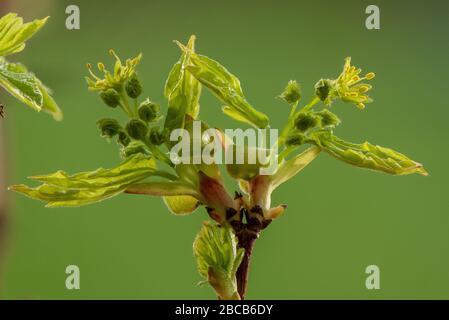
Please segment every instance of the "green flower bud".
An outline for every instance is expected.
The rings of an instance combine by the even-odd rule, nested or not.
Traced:
[[[129,97],[134,99],[138,97],[139,97],[142,92],[142,87],[139,80],[136,75],[137,74],[133,74],[133,76],[126,81],[125,86],[125,90],[127,94]]]
[[[297,146],[301,145],[305,142],[305,138],[306,139],[304,135],[300,133],[296,133],[287,137],[286,142],[285,142],[287,146]]]
[[[131,119],[126,126],[126,131],[131,138],[138,140],[143,140],[148,132],[148,128],[146,123],[139,119]]]
[[[149,155],[151,153],[148,149],[145,144],[140,141],[131,141],[127,146],[122,149],[122,156],[125,158],[132,156],[132,155],[140,153],[145,155]]]
[[[299,101],[301,97],[301,92],[299,84],[294,80],[290,80],[287,85],[283,92],[280,96],[280,98],[290,104],[293,104]]]
[[[158,127],[153,127],[150,129],[149,138],[150,142],[154,145],[160,145],[165,142],[166,138],[164,131],[160,132]]]
[[[314,114],[310,113],[299,113],[296,119],[295,120],[295,125],[298,130],[302,132],[304,132],[318,125],[319,120]]]
[[[333,86],[332,81],[328,79],[320,79],[315,85],[315,95],[319,97],[321,101],[325,101],[328,97],[331,90]]]
[[[242,149],[240,144],[239,146],[234,144],[232,147],[233,148],[232,152],[233,158],[231,163],[226,164],[226,168],[229,175],[235,179],[239,180],[241,179],[249,181],[259,175],[262,168],[268,166],[268,164],[262,164],[258,156],[257,157],[258,150],[256,147],[244,145]],[[237,154],[243,152],[243,163],[241,164],[237,163]],[[249,162],[250,158],[252,160],[256,160],[255,163]]]
[[[104,103],[108,106],[113,108],[117,107],[120,103],[120,97],[119,93],[115,90],[111,88],[108,89],[100,93],[100,97]]]
[[[118,140],[117,140],[119,144],[126,147],[130,142],[131,141],[130,138],[127,133],[123,130],[120,130],[118,134]]]
[[[145,101],[141,103],[138,109],[138,114],[140,119],[146,122],[149,122],[154,121],[159,117],[160,109],[160,105],[152,102],[148,99],[145,100]]]
[[[321,118],[321,122],[322,126],[338,126],[341,122],[341,121],[335,114],[331,112],[327,109],[324,109],[316,114]]]
[[[118,134],[121,129],[122,129],[120,125],[117,120],[108,118],[104,118],[97,121],[97,125],[101,132],[101,136],[104,137],[111,138]]]

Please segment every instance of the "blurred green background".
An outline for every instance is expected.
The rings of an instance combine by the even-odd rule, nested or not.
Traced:
[[[2,10],[16,12],[28,19],[51,15],[49,23],[15,59],[22,61],[51,88],[65,115],[64,121],[58,124],[45,114],[37,114],[2,93],[1,100],[7,104],[6,133],[9,163],[7,184],[28,182],[26,176],[64,169],[70,173],[115,165],[120,161],[115,143],[108,144],[98,134],[95,123],[98,118],[110,116],[112,111],[102,105],[96,95],[88,92],[84,81],[86,61],[113,63],[107,52],[112,46],[123,58],[144,53],[140,70],[145,92],[151,99],[164,103],[162,91],[166,75],[181,53],[171,40],[186,41],[190,34],[197,34],[197,50],[221,62],[240,78],[249,102],[271,116],[273,127],[279,127],[287,117],[288,107],[276,98],[290,78],[302,83],[305,100],[312,96],[314,83],[322,77],[334,77],[339,75],[345,56],[352,56],[354,64],[377,74],[371,96],[376,100],[363,111],[339,102],[333,106],[344,122],[336,134],[353,142],[367,141],[396,149],[425,164],[431,176],[394,177],[351,167],[323,154],[296,178],[274,194],[273,204],[286,203],[290,205],[284,216],[271,225],[256,244],[247,299],[314,299],[449,298],[449,221],[447,189],[449,152],[448,107],[448,43],[447,38],[449,5],[447,1],[198,1],[52,1],[14,0],[9,7],[2,3]],[[201,210],[186,218],[170,215],[160,199],[141,196],[123,195],[101,203],[75,209],[45,209],[43,204],[9,192],[11,224],[1,298],[67,299],[94,298],[180,299],[202,299],[215,298],[209,286],[197,287],[199,279],[192,253],[192,242],[207,214]],[[221,114],[219,102],[206,92],[201,101],[203,119],[223,128],[235,127],[236,123]],[[81,268],[81,290],[71,292],[65,288],[65,267],[72,263]],[[68,4],[78,4],[81,11],[81,30],[71,31],[65,29],[65,9]],[[368,31],[365,27],[365,6],[375,3],[381,9],[381,30]],[[381,272],[381,289],[370,291],[365,288],[365,267],[372,264],[378,265]]]

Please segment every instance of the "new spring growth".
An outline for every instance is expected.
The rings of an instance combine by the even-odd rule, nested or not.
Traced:
[[[112,138],[117,135],[118,135],[122,128],[116,119],[106,118],[105,119],[101,119],[97,121],[97,125],[101,133],[101,136],[107,138]]]
[[[140,62],[142,58],[142,54],[140,54],[134,58],[126,60],[124,65],[121,60],[117,55],[114,50],[111,49],[109,52],[116,60],[113,72],[108,71],[103,63],[99,62],[97,65],[98,70],[103,73],[103,76],[98,76],[93,72],[91,64],[86,64],[91,77],[86,77],[87,82],[89,90],[96,91],[104,91],[110,88],[114,89],[118,92],[122,91],[124,83],[129,80],[133,79],[135,75],[137,66]]]
[[[312,112],[301,113],[303,112],[299,113],[295,120],[295,125],[298,130],[302,132],[305,132],[310,129],[313,128],[319,124],[319,117],[318,117]]]
[[[369,84],[361,82],[364,80],[370,80],[374,79],[375,75],[372,71],[363,76],[360,76],[362,70],[351,65],[351,57],[346,57],[344,67],[342,72],[337,79],[333,80],[327,79],[320,79],[315,86],[315,93],[328,107],[337,99],[355,104],[360,109],[365,109],[365,104],[373,101],[366,93],[373,87]]]
[[[374,78],[373,72],[361,77],[361,70],[353,67],[347,57],[342,73],[335,80],[321,79],[315,86],[315,93],[310,102],[301,106],[301,90],[297,81],[290,81],[280,97],[292,106],[281,134],[273,138],[276,148],[267,146],[269,156],[267,164],[276,166],[270,175],[261,173],[263,162],[252,164],[245,161],[246,152],[237,152],[237,144],[227,144],[227,132],[217,134],[217,141],[221,142],[217,150],[232,151],[233,158],[243,154],[241,162],[226,163],[228,177],[233,178],[241,188],[234,198],[226,187],[217,161],[207,162],[198,157],[199,163],[173,163],[165,151],[173,152],[173,144],[169,137],[174,130],[186,131],[189,136],[187,158],[195,160],[190,146],[202,147],[211,141],[195,140],[195,125],[204,130],[211,128],[200,119],[200,98],[203,88],[212,92],[225,106],[222,111],[234,120],[262,129],[267,128],[270,119],[247,101],[238,78],[217,61],[196,53],[193,35],[186,46],[179,44],[182,50],[181,57],[173,66],[167,79],[164,91],[168,106],[164,114],[165,120],[163,127],[154,123],[161,118],[160,106],[148,100],[138,101],[142,91],[135,69],[142,56],[128,60],[124,63],[111,51],[116,60],[114,72],[108,72],[102,62],[97,66],[103,77],[96,76],[89,67],[91,75],[87,81],[90,89],[101,94],[104,102],[111,107],[120,106],[128,116],[126,125],[122,127],[118,121],[108,118],[97,121],[102,135],[107,138],[117,137],[117,141],[121,146],[121,154],[125,161],[111,169],[101,169],[69,175],[60,170],[51,175],[32,177],[42,183],[34,188],[18,184],[11,188],[32,198],[46,202],[48,206],[77,206],[108,199],[121,193],[157,196],[162,198],[170,212],[183,215],[194,212],[203,205],[213,222],[205,222],[194,243],[194,252],[200,273],[214,289],[220,299],[243,299],[245,295],[249,268],[254,242],[272,221],[280,217],[286,209],[286,205],[271,205],[271,195],[279,186],[293,178],[320,154],[325,152],[337,159],[353,166],[387,173],[392,175],[427,174],[421,164],[396,151],[366,142],[356,143],[346,141],[333,134],[341,120],[326,108],[338,99],[351,103],[362,109],[371,100],[366,94],[372,87],[364,82]],[[243,137],[240,150],[258,149]],[[308,148],[301,152],[298,147],[308,144]],[[128,103],[129,98],[133,99],[133,104]]]
[[[142,86],[137,76],[136,68],[141,59],[141,55],[131,59],[127,59],[124,64],[114,51],[110,49],[110,53],[116,60],[113,74],[109,72],[103,63],[97,63],[97,69],[105,75],[101,78],[95,75],[90,64],[88,66],[91,77],[87,77],[88,89],[94,91],[98,91],[103,103],[110,107],[115,108],[119,105],[130,119],[123,128],[117,120],[109,118],[99,120],[97,124],[102,136],[109,139],[118,136],[117,141],[122,147],[120,154],[123,158],[127,158],[135,154],[140,153],[147,155],[155,153],[158,158],[167,158],[163,153],[154,147],[161,145],[165,140],[165,135],[160,131],[158,126],[150,127],[150,126],[161,119],[159,104],[152,102],[147,98],[139,103],[138,99],[143,90]],[[135,101],[130,104],[129,98]]]
[[[135,115],[136,110],[134,110],[129,103],[127,97],[135,99],[141,94],[142,88],[136,73],[136,68],[142,58],[142,54],[140,54],[136,57],[131,59],[127,59],[124,64],[112,48],[109,52],[116,60],[113,73],[109,71],[101,61],[97,65],[98,70],[104,75],[98,76],[93,72],[91,64],[86,64],[90,75],[90,77],[86,77],[89,90],[99,92],[100,97],[107,106],[115,108],[115,107],[120,106],[128,116]]]
[[[126,81],[125,86],[125,90],[127,94],[130,98],[135,99],[139,97],[141,95],[142,91],[142,87],[140,82],[135,73]]]
[[[132,141],[124,148],[122,150],[121,154],[123,158],[128,158],[136,154],[150,155],[151,153],[143,142],[139,141]]]
[[[324,109],[316,113],[316,116],[317,114],[320,118],[321,125],[324,127],[334,127],[338,126],[341,122],[341,120],[335,114],[331,112],[327,109]]]
[[[124,130],[120,130],[118,134],[117,142],[124,147],[128,146],[131,141],[130,137],[128,135]]]
[[[152,102],[148,99],[147,99],[141,103],[138,109],[138,114],[140,119],[146,122],[151,122],[159,120],[161,116],[160,115],[160,105],[156,103]]]
[[[38,79],[34,73],[28,71],[26,67],[20,63],[11,63],[5,58],[12,54],[20,52],[25,48],[26,42],[32,37],[46,24],[48,17],[30,22],[24,23],[23,19],[14,13],[10,13],[0,18],[0,87],[24,104],[38,112],[43,111],[51,114],[55,120],[62,121],[62,113],[52,96],[51,91]]]
[[[195,240],[193,246],[193,251],[197,261],[198,271],[204,278],[214,289],[220,299],[231,300],[241,300],[237,290],[237,286],[235,274],[243,258],[244,250],[237,248],[237,240],[231,229],[227,227],[221,227],[213,223],[205,222],[202,227]]]
[[[301,98],[301,92],[300,85],[298,84],[296,80],[290,80],[287,85],[283,92],[279,97],[280,98],[289,104],[294,105],[292,104],[298,103]]]
[[[147,124],[143,121],[139,119],[132,119],[127,123],[126,127],[126,131],[130,137],[136,140],[141,140],[145,139],[146,135],[148,132],[148,128]]]
[[[119,94],[115,89],[111,88],[110,88],[100,92],[100,97],[103,102],[108,106],[112,108],[116,108],[119,104],[120,106],[120,99],[121,99]]]

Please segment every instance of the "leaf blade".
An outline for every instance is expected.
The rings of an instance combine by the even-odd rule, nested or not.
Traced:
[[[406,175],[416,173],[420,174],[424,176],[428,175],[427,171],[423,168],[423,165],[392,149],[379,146],[366,142],[359,144],[351,143],[339,138],[327,131],[323,131],[315,133],[315,142],[325,151],[336,158],[352,165],[364,168],[383,172],[394,175]]]
[[[193,76],[213,93],[216,97],[227,105],[232,111],[224,112],[229,116],[238,121],[242,121],[251,125],[257,128],[264,128],[268,126],[269,120],[267,116],[261,112],[257,110],[246,101],[239,79],[218,62],[203,55],[197,54],[185,46],[177,42],[183,52],[190,55],[190,64],[186,68]]]
[[[114,168],[108,169],[100,169],[90,172],[83,172],[73,175],[69,175],[62,171],[57,172],[49,175],[35,176],[30,178],[44,183],[35,188],[24,185],[13,185],[9,189],[23,194],[33,199],[39,200],[47,202],[47,207],[68,207],[84,205],[104,200],[115,196],[124,191],[127,187],[155,174],[156,168],[154,159],[148,158],[141,154],[137,154]]]
[[[25,66],[19,63],[10,63],[3,58],[0,58],[0,84],[3,88],[17,99],[38,112],[44,111],[52,115],[54,119],[59,121],[62,120],[62,112],[53,98],[50,93],[50,90],[31,72],[29,72]]]
[[[200,107],[199,102],[201,91],[201,83],[189,73],[185,72],[185,68],[190,62],[190,53],[183,52],[179,60],[173,66],[166,81],[164,89],[164,94],[168,101],[168,110],[165,122],[164,127],[170,131],[177,128],[183,128],[186,114],[194,119],[198,116]],[[187,47],[193,52],[194,50],[195,36],[191,36],[188,42]]]
[[[5,56],[22,51],[25,47],[25,42],[37,33],[46,23],[49,17],[46,17],[42,19],[37,19],[31,22],[23,24],[23,19],[19,17],[15,13],[11,13],[4,16],[0,19],[0,56]]]

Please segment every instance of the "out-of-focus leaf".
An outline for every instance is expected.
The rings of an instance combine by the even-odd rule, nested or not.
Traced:
[[[13,96],[33,109],[37,111],[45,111],[51,114],[57,120],[62,120],[62,113],[54,100],[51,96],[49,91],[35,75],[27,70],[26,67],[18,63],[10,63],[0,57],[0,85]]]
[[[17,185],[10,187],[10,189],[24,194],[31,198],[47,202],[47,207],[60,207],[79,206],[103,200],[114,196],[124,191],[130,185],[138,182],[157,173],[156,168],[155,161],[151,158],[146,157],[141,154],[137,154],[116,167],[109,169],[100,169],[90,172],[84,172],[73,175],[69,175],[62,171],[57,172],[49,175],[35,176],[30,178],[45,183],[36,188],[32,188],[25,185]]]
[[[53,119],[57,121],[61,121],[63,118],[63,114],[56,102],[51,95],[51,90],[44,85],[43,85],[41,81],[38,80],[39,86],[39,88],[42,94],[43,98],[42,110],[52,115]]]
[[[0,62],[0,85],[7,91],[19,100],[32,108],[37,111],[41,111],[43,103],[43,96],[40,90],[38,81],[34,75],[30,73],[25,71],[21,72],[17,72],[11,71],[11,65],[2,59]]]
[[[220,227],[213,223],[205,222],[202,227],[195,240],[193,246],[194,254],[197,260],[197,265],[199,273],[208,281],[215,290],[221,299],[240,299],[237,291],[237,287],[235,275],[244,255],[244,249],[237,249],[237,240],[230,228],[224,227]]]
[[[182,44],[178,43],[184,53],[190,54],[190,64],[186,68],[194,77],[210,90],[222,101],[227,105],[223,110],[227,115],[238,121],[244,122],[259,128],[265,128],[268,124],[269,120],[267,116],[254,108],[247,102],[244,96],[239,79],[228,71],[227,69],[216,61],[202,55],[197,54]]]
[[[355,166],[383,172],[394,175],[405,175],[414,173],[418,173],[424,176],[428,174],[421,164],[412,160],[404,155],[391,149],[371,144],[367,142],[360,144],[356,144],[345,141],[337,137],[328,131],[322,131],[314,134],[316,144],[330,154],[338,159]]]
[[[175,64],[170,72],[165,85],[164,94],[168,100],[168,104],[169,106],[165,123],[165,128],[168,128],[170,131],[177,128],[183,128],[184,124],[184,118],[187,114],[194,119],[197,117],[200,109],[199,100],[201,93],[201,84],[191,73],[186,72],[185,68],[190,62],[190,52],[183,52],[179,61],[175,63]],[[194,52],[195,36],[191,36],[187,45],[190,51]]]
[[[10,13],[0,18],[0,56],[5,56],[14,53],[22,51],[25,47],[25,42],[30,38],[44,26],[48,18],[48,17],[30,22],[24,24],[22,18],[16,16],[18,15],[14,13]]]

